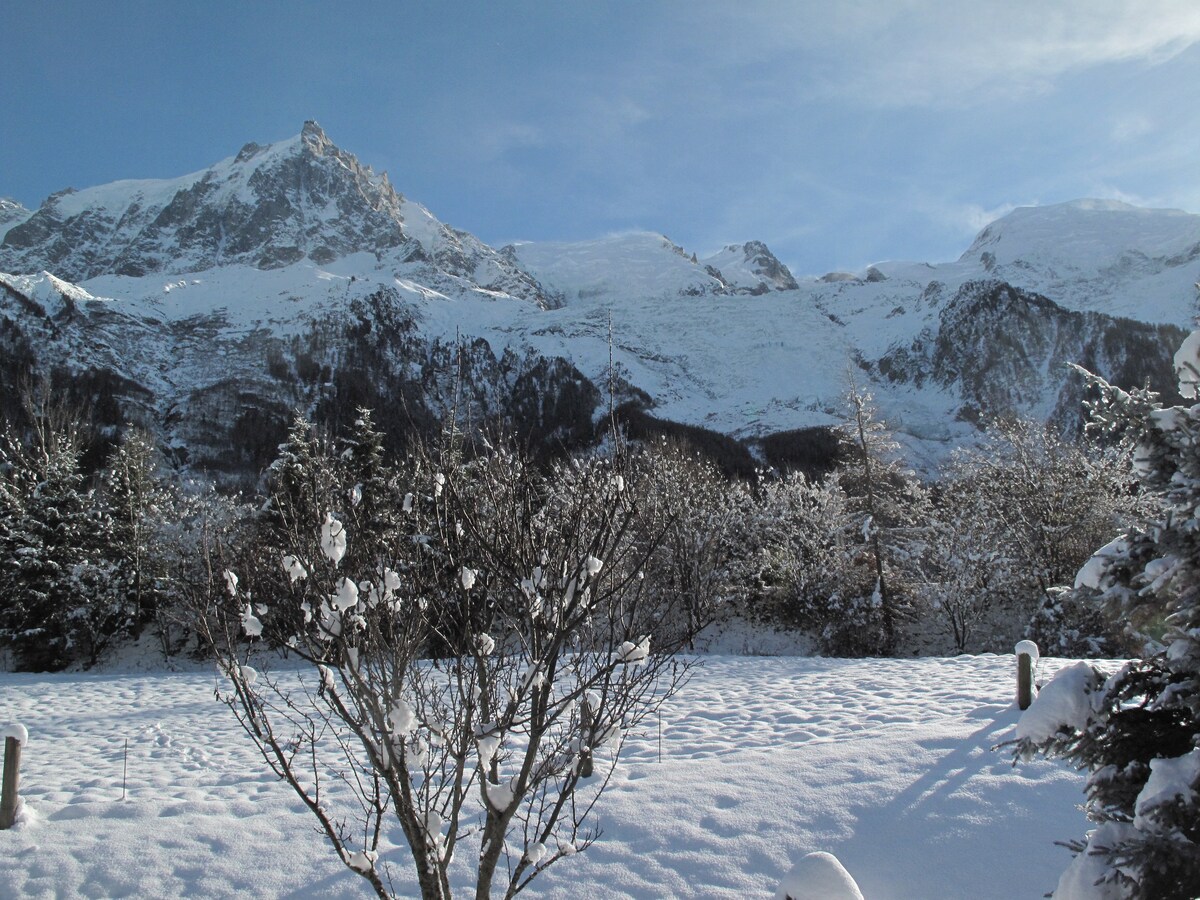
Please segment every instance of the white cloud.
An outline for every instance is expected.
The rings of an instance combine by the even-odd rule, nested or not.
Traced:
[[[851,4],[781,2],[746,5],[711,4],[705,11],[703,44],[724,65],[737,66],[751,54],[794,60],[807,73],[800,90],[819,96],[848,98],[868,105],[891,106],[959,105],[1000,97],[1016,97],[1047,90],[1060,75],[1110,63],[1138,61],[1153,64],[1168,59],[1200,41],[1200,5],[1191,0],[1048,0],[1041,2],[990,0],[949,4],[928,0],[880,0]]]
[[[957,210],[957,214],[953,217],[956,223],[961,225],[963,230],[973,235],[976,234],[988,225],[1011,212],[1019,206],[1034,206],[1039,205],[1035,202],[1022,204],[1005,203],[991,209],[986,209],[977,204],[965,204]]]
[[[1150,208],[1159,208],[1168,205],[1163,199],[1156,197],[1150,197],[1137,193],[1129,192],[1111,184],[1097,183],[1087,192],[1090,198],[1102,200],[1114,200],[1136,206]]]
[[[481,157],[490,160],[499,158],[511,152],[545,145],[545,138],[540,128],[519,122],[490,123],[487,128],[478,130],[475,139],[475,145]]]
[[[1114,141],[1125,142],[1146,136],[1155,130],[1155,123],[1151,118],[1145,115],[1133,113],[1115,118],[1112,123],[1111,134]]]

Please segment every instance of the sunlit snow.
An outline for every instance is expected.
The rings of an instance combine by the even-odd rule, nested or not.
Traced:
[[[817,850],[832,853],[871,900],[959,897],[993,900],[1041,896],[1055,886],[1071,855],[1053,842],[1084,833],[1082,776],[1062,764],[1037,759],[1013,769],[1008,752],[993,747],[1016,736],[1011,655],[947,659],[829,660],[793,657],[708,658],[660,720],[653,719],[634,731],[595,821],[604,833],[594,847],[552,865],[532,886],[533,895],[557,900],[684,897],[727,898],[770,897],[796,863]],[[369,897],[366,883],[337,860],[294,795],[257,757],[228,709],[214,699],[214,673],[206,668],[194,673],[0,674],[0,709],[30,729],[21,791],[36,822],[0,837],[0,896],[277,897]],[[417,893],[400,832],[393,827],[375,865],[390,868],[402,896]],[[457,891],[469,882],[470,853],[457,853],[451,872]],[[399,732],[411,726],[410,712],[396,703],[391,722]],[[120,800],[124,741],[129,745],[127,796]],[[1042,659],[1039,677],[1048,677],[1062,662]]]

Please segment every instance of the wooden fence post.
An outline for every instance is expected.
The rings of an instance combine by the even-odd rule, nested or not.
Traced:
[[[17,737],[7,736],[5,742],[2,788],[0,792],[0,830],[11,828],[15,822],[20,803],[18,791],[19,783],[19,769],[22,743]]]
[[[592,729],[593,714],[586,696],[581,698],[580,717],[581,734],[580,738],[581,748],[581,757],[579,775],[584,779],[592,777],[594,769],[592,750],[589,743],[593,740]]]
[[[1031,705],[1033,698],[1033,669],[1039,657],[1039,651],[1037,645],[1033,641],[1023,640],[1016,645],[1015,651],[1017,658],[1017,703],[1020,710],[1026,710]]]

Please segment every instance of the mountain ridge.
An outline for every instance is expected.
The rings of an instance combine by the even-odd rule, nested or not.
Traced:
[[[192,461],[216,458],[234,426],[254,410],[274,434],[295,408],[309,413],[362,399],[389,403],[446,382],[456,348],[483,381],[471,401],[478,422],[519,409],[529,419],[529,384],[575,397],[537,427],[580,437],[581,415],[599,415],[598,386],[613,385],[668,418],[750,440],[775,431],[837,424],[849,370],[871,390],[915,457],[931,463],[974,434],[985,416],[1013,412],[1050,419],[1079,401],[1062,364],[1090,358],[1111,377],[1136,374],[1170,390],[1170,353],[1193,313],[1192,283],[1200,278],[1200,216],[1095,200],[1015,210],[983,229],[959,259],[945,263],[880,262],[858,274],[796,278],[761,241],[748,241],[701,259],[659,233],[635,232],[570,243],[521,243],[493,249],[395,190],[389,180],[335,145],[314,122],[298,135],[271,145],[246,144],[234,156],[180,179],[129,181],[52,195],[34,212],[12,202],[0,211],[0,309],[5,327],[25,340],[41,369],[111,372],[130,418],[145,422],[181,451]]]

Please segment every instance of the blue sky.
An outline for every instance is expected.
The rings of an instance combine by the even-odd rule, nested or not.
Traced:
[[[1096,196],[1200,212],[1200,4],[1192,0],[1014,0],[807,2],[574,2],[570,0],[353,3],[6,0],[1,6],[0,192],[33,207],[53,191],[125,178],[170,177],[204,168],[252,141],[265,143],[298,134],[304,120],[316,119],[336,143],[390,176],[396,187],[449,223],[496,245],[515,240],[575,240],[633,229],[657,230],[702,256],[732,242],[763,239],[798,275],[857,268],[889,257],[938,261],[957,257],[984,223],[1014,206]]]

